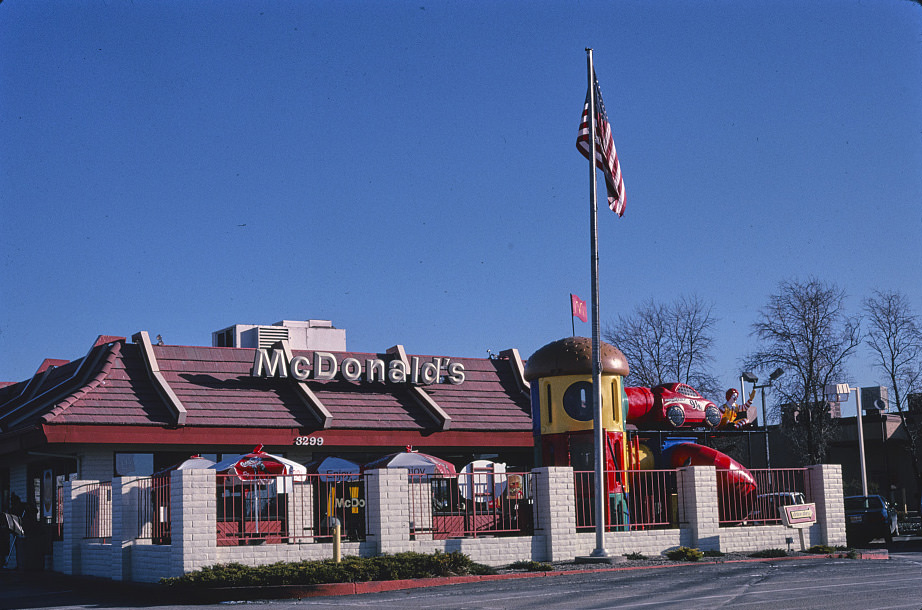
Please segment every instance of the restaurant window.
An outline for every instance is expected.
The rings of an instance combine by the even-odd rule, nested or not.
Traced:
[[[115,453],[115,459],[114,472],[115,476],[151,476],[154,472],[154,453]]]

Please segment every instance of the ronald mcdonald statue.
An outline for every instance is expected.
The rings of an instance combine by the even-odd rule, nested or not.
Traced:
[[[752,404],[755,391],[754,389],[747,400],[742,406],[736,403],[739,393],[735,388],[727,389],[726,396],[726,402],[719,407],[722,415],[721,427],[723,428],[732,426],[733,428],[740,429],[750,423],[748,416],[748,411]]]

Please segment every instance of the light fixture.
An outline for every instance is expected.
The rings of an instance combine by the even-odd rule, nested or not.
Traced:
[[[762,389],[762,426],[765,432],[765,444],[766,468],[771,468],[769,443],[768,434],[768,427],[766,407],[765,389],[772,386],[773,381],[784,374],[784,370],[779,367],[774,370],[769,376],[768,382],[761,385],[757,385],[758,377],[750,372],[743,372],[740,378],[753,384],[753,390]]]
[[[849,396],[851,389],[848,384],[826,384],[824,391],[824,398],[829,402],[839,402],[839,403],[848,401]]]
[[[852,387],[847,384],[827,384],[824,389],[824,396],[826,401],[842,403],[847,401],[851,392],[854,391],[856,396],[856,418],[858,438],[859,458],[862,492],[863,496],[868,496],[868,491],[866,469],[866,462],[864,446],[863,421],[863,410],[861,402],[860,388],[856,387]]]

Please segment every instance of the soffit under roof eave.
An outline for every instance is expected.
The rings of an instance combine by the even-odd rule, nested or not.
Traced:
[[[420,447],[495,447],[528,448],[535,445],[532,430],[507,431],[457,430],[438,432],[427,430],[336,429],[308,431],[296,428],[196,427],[168,428],[153,426],[83,425],[68,424],[46,425],[42,427],[44,442],[57,444],[116,445],[130,444],[138,447],[149,446],[193,445],[200,448],[234,445],[252,445],[258,442],[270,447],[296,447],[297,438],[307,436],[324,437],[324,451],[345,450],[366,447],[401,447],[409,444]]]
[[[15,454],[30,450],[36,449],[49,444],[48,440],[44,433],[44,427],[40,426],[31,426],[31,427],[7,433],[0,434],[0,456]]]

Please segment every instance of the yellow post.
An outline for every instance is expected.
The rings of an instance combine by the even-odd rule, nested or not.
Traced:
[[[333,532],[333,556],[335,563],[341,563],[341,535],[340,537],[341,526],[339,522],[334,525]]]

